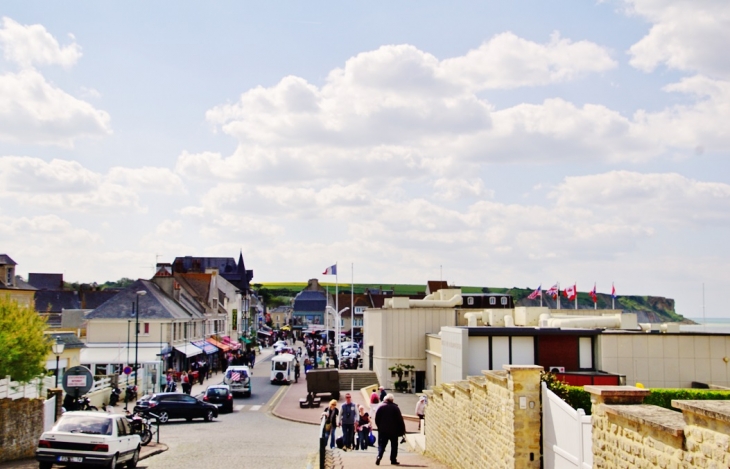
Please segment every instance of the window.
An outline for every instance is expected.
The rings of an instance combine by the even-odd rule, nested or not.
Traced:
[[[9,286],[14,286],[14,270],[12,267],[8,267],[6,273],[7,271],[7,280],[6,285]]]
[[[354,308],[355,314],[362,314],[364,313],[365,307],[363,306],[357,306]]]
[[[489,304],[492,305],[496,305],[496,298],[494,297],[490,297],[489,300]]]
[[[149,335],[150,331],[150,323],[144,323],[143,328],[143,334],[148,335]]]
[[[474,303],[474,298],[472,297],[467,297],[467,305],[473,305]]]
[[[508,298],[506,297],[502,297],[500,301],[501,303],[501,305],[507,305],[508,303]]]

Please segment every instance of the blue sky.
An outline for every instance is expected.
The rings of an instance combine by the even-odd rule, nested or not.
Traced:
[[[720,293],[729,282],[727,237],[730,218],[729,144],[730,66],[725,49],[730,40],[730,4],[722,1],[617,0],[597,2],[213,2],[97,3],[5,2],[0,11],[0,249],[19,262],[19,272],[64,272],[66,280],[101,281],[123,277],[150,277],[155,260],[168,261],[179,255],[236,256],[240,248],[259,281],[297,281],[319,276],[328,264],[355,265],[355,282],[421,283],[439,276],[455,284],[530,287],[577,283],[578,289],[608,292],[613,281],[619,293],[664,296],[676,299],[678,312],[691,317],[702,316],[702,283],[706,284],[707,316],[725,316]]]

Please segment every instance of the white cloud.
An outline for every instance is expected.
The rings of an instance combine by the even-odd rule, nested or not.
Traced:
[[[626,0],[631,13],[644,17],[653,24],[649,33],[630,48],[631,65],[645,71],[652,71],[661,63],[670,68],[687,71],[695,71],[712,77],[730,79],[730,62],[727,58],[727,46],[730,42],[730,3],[724,0]]]
[[[7,73],[0,76],[0,140],[19,143],[50,144],[71,147],[76,139],[84,137],[101,137],[111,133],[109,123],[110,117],[107,112],[96,109],[87,102],[80,100],[49,84],[41,74],[34,70],[29,69],[16,73]]]
[[[43,26],[38,24],[25,26],[7,17],[3,17],[0,32],[0,47],[2,47],[4,56],[6,60],[16,63],[25,69],[34,65],[60,65],[67,68],[73,66],[82,55],[80,46],[74,42],[66,46],[60,46],[58,42]]]
[[[21,204],[61,210],[88,212],[112,209],[126,211],[130,210],[145,211],[146,209],[140,202],[139,192],[155,192],[167,194],[185,193],[185,189],[180,179],[168,169],[164,168],[145,167],[138,169],[116,167],[111,169],[108,174],[95,173],[74,161],[55,159],[48,162],[38,158],[15,156],[0,157],[0,198],[12,198]]]

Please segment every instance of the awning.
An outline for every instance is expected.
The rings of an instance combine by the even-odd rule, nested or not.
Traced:
[[[195,346],[203,350],[206,354],[210,355],[216,353],[220,350],[217,347],[205,341],[201,340],[199,341],[192,341],[191,343]]]
[[[253,342],[252,340],[243,336],[242,336],[238,339],[241,341],[246,344],[252,344]]]
[[[158,354],[157,352],[157,356],[166,356],[172,353],[173,348],[168,345],[166,345]]]
[[[286,325],[280,328],[282,329],[280,330],[289,331],[291,330],[291,326],[287,325]]]
[[[268,336],[271,336],[272,334],[273,333],[263,330],[258,330],[257,333],[260,334]]]
[[[174,346],[174,349],[181,353],[187,357],[195,356],[203,353],[203,350],[191,344],[186,343],[186,344]]]
[[[217,347],[218,348],[223,352],[227,352],[231,350],[231,346],[228,344],[222,343],[214,339],[210,338],[206,339],[206,341],[210,344]]]
[[[134,363],[135,359],[135,348],[133,343],[129,349],[125,345],[120,346],[100,347],[95,347],[87,345],[87,347],[80,349],[80,363],[87,364],[125,364]],[[156,354],[161,350],[159,345],[155,347],[138,347],[137,352],[137,363],[154,362],[161,360]]]

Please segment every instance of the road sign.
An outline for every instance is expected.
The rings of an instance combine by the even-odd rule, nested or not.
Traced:
[[[123,372],[126,376],[127,375],[131,374],[132,370],[132,368],[128,366],[125,366],[123,370]]]
[[[64,375],[63,380],[63,387],[67,394],[84,395],[89,391],[93,385],[93,376],[91,372],[88,368],[81,366],[76,366],[68,369]]]

